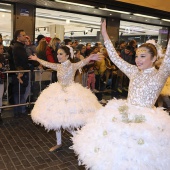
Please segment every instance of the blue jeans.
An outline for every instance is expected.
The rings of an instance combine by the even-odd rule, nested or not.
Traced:
[[[19,94],[14,94],[14,102],[15,106],[17,104],[24,104],[25,102],[24,94],[20,94],[20,102],[19,99]],[[15,107],[14,108],[14,113],[25,113],[23,111],[25,107],[26,106],[17,106]]]

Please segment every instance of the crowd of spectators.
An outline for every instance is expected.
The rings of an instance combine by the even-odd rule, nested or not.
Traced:
[[[63,43],[59,38],[55,37],[53,38],[42,35],[37,36],[35,44],[31,42],[30,37],[26,34],[24,30],[17,30],[14,35],[14,38],[11,42],[10,47],[4,47],[3,42],[2,35],[0,35],[0,76],[0,106],[2,106],[2,99],[8,89],[8,94],[9,102],[16,105],[26,103],[30,94],[31,96],[31,101],[35,102],[37,98],[42,90],[48,86],[52,82],[57,82],[57,72],[53,71],[51,74],[51,81],[47,80],[42,81],[41,83],[37,81],[37,74],[33,71],[38,69],[41,73],[48,68],[45,68],[37,62],[28,60],[28,56],[36,54],[39,58],[53,63],[58,63],[57,55],[57,51],[59,47],[63,44],[69,47],[71,54],[72,62],[77,62],[87,57],[91,54],[102,53],[104,57],[102,61],[91,61],[88,65],[77,71],[75,77],[75,81],[92,90],[92,91],[96,96],[101,103],[104,104],[107,102],[103,98],[104,91],[110,90],[113,97],[118,97],[125,94],[124,91],[126,92],[128,88],[129,79],[113,64],[109,58],[105,47],[101,42],[97,42],[92,47],[90,42],[83,44],[79,43],[77,40],[65,39],[64,38]],[[126,61],[132,64],[135,64],[135,52],[137,44],[135,40],[131,40],[130,42],[123,41],[116,43],[115,47],[119,55]],[[26,106],[18,106],[14,108],[14,117],[19,117],[27,113]],[[17,71],[10,74],[9,75],[8,85],[5,84],[6,80],[6,76],[5,71],[9,71],[7,70]],[[29,69],[31,73],[31,79],[29,79]],[[23,72],[23,70],[28,70],[28,72]],[[0,116],[1,114],[1,108],[0,110]]]

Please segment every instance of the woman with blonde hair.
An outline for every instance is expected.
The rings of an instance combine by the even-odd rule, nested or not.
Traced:
[[[37,47],[36,48],[36,52],[37,56],[41,58],[42,59],[47,61],[46,52],[47,46],[48,46],[46,42],[47,41],[40,41]]]
[[[61,40],[59,38],[55,37],[53,38],[52,38],[47,47],[46,51],[47,61],[54,63],[58,63],[57,54],[58,48],[59,50]],[[57,82],[57,71],[53,71],[52,74],[52,82]]]
[[[52,38],[49,44],[50,47],[55,51],[57,51],[59,47],[59,45],[61,41],[59,38],[55,37],[53,38]]]

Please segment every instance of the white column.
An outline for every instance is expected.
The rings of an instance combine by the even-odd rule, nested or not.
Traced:
[[[52,38],[56,37],[59,38],[62,42],[64,39],[64,25],[58,25],[54,24],[56,25],[50,25],[49,27],[50,37]]]

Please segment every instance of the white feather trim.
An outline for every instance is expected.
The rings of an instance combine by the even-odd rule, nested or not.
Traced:
[[[79,160],[88,168],[95,170],[153,170],[157,169],[161,170],[170,169],[170,117],[168,113],[159,108],[149,109],[151,108],[144,108],[131,105],[127,103],[123,100],[111,100],[105,107],[96,112],[95,116],[93,120],[88,120],[88,123],[80,130],[77,133],[72,139],[73,141],[73,145],[72,147],[77,155]],[[145,121],[138,123],[128,123],[122,122],[122,114],[119,113],[124,109],[128,114],[129,121],[134,119],[136,115],[142,115],[145,117]],[[128,106],[123,108],[122,106]]]
[[[101,105],[94,94],[92,94],[90,90],[83,87],[79,84],[78,83],[74,83],[63,90],[60,84],[58,83],[53,83],[48,87],[44,90],[42,92],[35,103],[34,107],[31,113],[31,116],[34,122],[43,126],[48,130],[56,130],[62,127],[63,128],[76,128],[81,126],[85,124],[88,117],[91,117],[98,109],[102,107]]]

